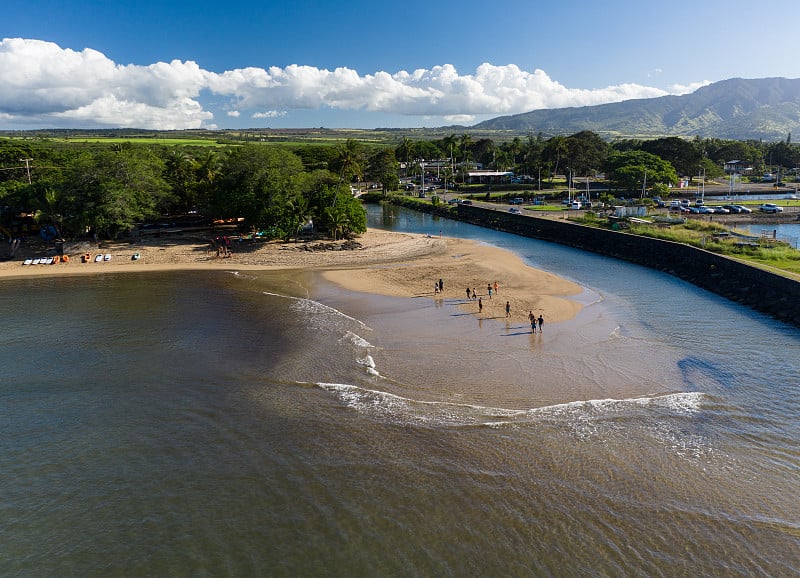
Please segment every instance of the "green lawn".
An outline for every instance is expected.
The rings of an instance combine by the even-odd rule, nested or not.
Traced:
[[[776,269],[800,277],[800,251],[781,241],[754,240],[752,245],[742,245],[742,238],[723,235],[730,230],[720,225],[707,222],[688,221],[681,225],[672,225],[668,227],[660,227],[652,225],[631,224],[627,230],[629,233],[672,241],[686,244],[762,266],[772,270]]]

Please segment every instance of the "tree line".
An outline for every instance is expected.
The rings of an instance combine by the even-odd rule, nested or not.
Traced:
[[[172,215],[197,215],[209,220],[235,220],[247,228],[266,232],[270,237],[288,239],[296,235],[310,221],[317,230],[326,231],[334,238],[365,232],[367,216],[362,205],[351,193],[350,182],[364,171],[362,148],[356,141],[325,147],[324,155],[283,146],[248,144],[221,148],[148,145],[134,145],[130,143],[69,143],[0,139],[0,208],[6,228],[22,214],[32,215],[37,223],[54,227],[61,238],[77,238],[90,235],[114,238],[140,224]]]
[[[350,139],[334,144],[295,143],[230,145],[225,147],[119,143],[76,143],[44,139],[0,139],[0,208],[4,221],[20,213],[32,214],[39,223],[52,225],[63,238],[95,234],[113,238],[141,223],[170,215],[197,214],[209,219],[242,219],[245,227],[265,231],[275,238],[291,239],[308,222],[335,237],[364,232],[367,218],[360,202],[351,195],[351,183],[367,181],[378,185],[383,192],[398,190],[401,176],[418,174],[422,159],[450,160],[440,167],[446,179],[466,182],[466,173],[479,163],[485,168],[528,175],[542,182],[560,175],[592,177],[601,172],[614,186],[633,191],[649,184],[674,184],[680,176],[721,177],[724,163],[733,159],[752,165],[757,173],[795,169],[800,163],[800,147],[787,140],[774,143],[701,138],[620,139],[609,143],[590,130],[570,135],[545,138],[540,134],[498,142],[488,138],[474,139],[470,134],[452,135],[436,140],[413,140],[404,137],[394,146]]]
[[[619,139],[609,143],[588,129],[569,136],[554,136],[546,139],[541,134],[519,137],[500,143],[488,138],[474,140],[470,134],[452,135],[436,141],[415,141],[405,138],[395,150],[398,161],[413,166],[417,159],[453,159],[454,179],[479,163],[484,168],[502,171],[511,171],[518,175],[528,175],[544,180],[571,173],[574,177],[591,177],[602,172],[616,186],[628,189],[640,186],[645,169],[651,182],[674,183],[678,177],[694,178],[702,174],[710,178],[723,176],[723,165],[730,160],[738,160],[751,166],[758,175],[767,172],[779,172],[783,174],[800,166],[800,146],[792,144],[790,133],[785,141],[766,143],[759,141],[742,141],[696,137],[692,139],[669,137],[654,139]]]

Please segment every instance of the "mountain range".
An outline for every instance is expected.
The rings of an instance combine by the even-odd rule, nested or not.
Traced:
[[[539,110],[487,120],[472,127],[476,129],[517,131],[527,133],[541,133],[546,136],[558,134],[572,134],[589,129],[606,139],[675,136],[691,137],[696,136],[740,140],[760,139],[768,141],[785,140],[791,132],[800,133],[800,79],[775,78],[749,79],[734,78],[706,85],[691,94],[632,100],[594,106]]]

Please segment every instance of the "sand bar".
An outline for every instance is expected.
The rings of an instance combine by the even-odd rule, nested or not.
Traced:
[[[484,305],[480,317],[506,319],[505,304],[509,301],[512,321],[527,321],[529,311],[544,315],[547,323],[572,319],[581,308],[581,304],[568,298],[583,291],[580,286],[551,274],[528,266],[512,252],[463,239],[431,237],[427,235],[371,230],[356,239],[358,247],[347,250],[320,250],[340,246],[343,242],[312,241],[293,243],[232,241],[230,258],[220,258],[210,249],[208,240],[196,235],[180,235],[142,238],[133,243],[113,243],[69,248],[70,262],[53,265],[23,265],[24,252],[13,260],[0,263],[0,279],[46,276],[180,270],[249,270],[322,269],[326,279],[349,290],[400,297],[463,299],[462,308],[478,313],[478,302],[466,300],[466,288],[475,289]],[[87,252],[91,255],[108,254],[112,257],[107,261],[82,263],[81,255]],[[434,285],[441,278],[444,283],[444,293],[435,294]],[[487,286],[496,282],[499,290],[489,299]]]

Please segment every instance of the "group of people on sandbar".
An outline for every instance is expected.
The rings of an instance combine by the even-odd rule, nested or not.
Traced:
[[[529,313],[529,318],[531,325],[531,332],[536,334],[537,326],[538,324],[538,330],[540,334],[543,329],[544,319],[542,314],[539,314],[538,319],[531,309]]]
[[[496,280],[493,285],[491,283],[487,284],[487,294],[489,299],[491,299],[493,294],[498,294],[499,285]],[[466,289],[466,295],[468,301],[472,300],[481,301],[475,288],[470,289],[468,286]]]
[[[541,313],[537,316],[531,309],[528,316],[531,324],[531,333],[537,332],[541,333],[543,329],[544,319]],[[478,313],[482,313],[484,304],[483,301],[483,296],[479,296],[476,289],[468,287],[465,289],[467,301],[477,301]],[[487,290],[485,295],[490,299],[499,293],[499,284],[496,282],[487,284]],[[441,294],[444,290],[443,280],[440,278],[435,284],[434,294]],[[506,301],[505,306],[505,312],[506,318],[511,318],[511,306],[510,301]]]

